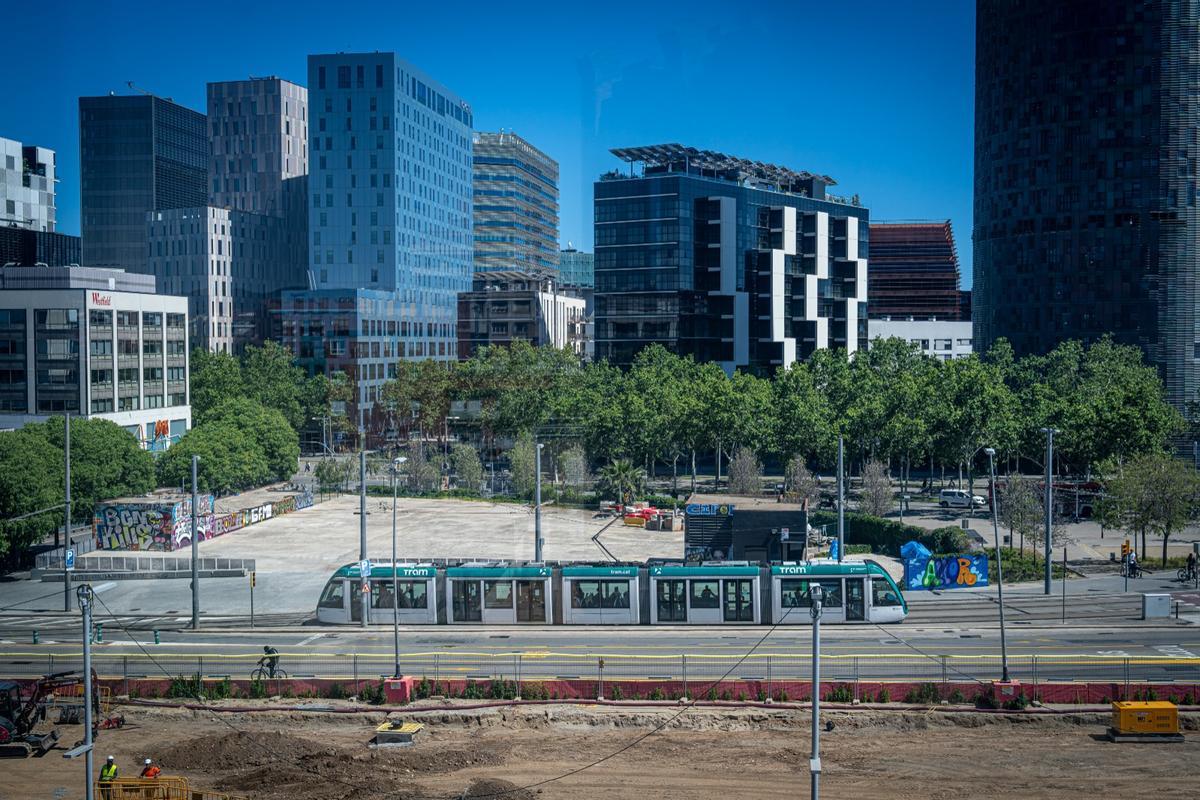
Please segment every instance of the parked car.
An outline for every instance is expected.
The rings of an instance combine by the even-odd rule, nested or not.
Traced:
[[[973,495],[964,490],[952,489],[944,489],[940,491],[939,500],[939,506],[942,508],[960,508],[983,507],[986,503],[985,498],[978,495]]]

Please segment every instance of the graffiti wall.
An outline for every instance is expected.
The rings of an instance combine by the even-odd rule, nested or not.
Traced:
[[[909,590],[934,590],[955,589],[988,586],[988,556],[977,554],[934,556],[926,548],[915,542],[909,542],[901,550],[905,571],[905,588]]]
[[[188,498],[177,502],[149,501],[131,501],[98,505],[94,518],[94,532],[98,549],[119,550],[151,550],[170,551],[191,547],[191,502]],[[214,498],[210,495],[203,495],[198,500],[197,539],[204,541],[280,515],[313,506],[313,495],[306,493],[288,496],[281,500],[225,514],[214,513]]]

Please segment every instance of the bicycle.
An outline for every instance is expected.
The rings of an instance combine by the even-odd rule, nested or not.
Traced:
[[[273,671],[268,667],[260,665],[252,672],[250,678],[252,682],[256,682],[260,683],[269,680],[287,679],[288,675],[286,671],[279,667],[275,667]]]
[[[1181,567],[1177,573],[1177,580],[1185,583],[1194,582],[1197,578],[1197,571],[1194,569],[1189,569],[1186,567]]]
[[[1143,577],[1143,571],[1139,564],[1127,564],[1122,566],[1120,576],[1137,579]]]

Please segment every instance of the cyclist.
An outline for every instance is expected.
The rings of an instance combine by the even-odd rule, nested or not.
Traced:
[[[1187,580],[1193,580],[1196,578],[1197,568],[1197,558],[1195,552],[1188,553],[1186,569]]]
[[[262,667],[268,671],[270,677],[274,679],[276,670],[279,660],[278,651],[270,645],[264,646],[264,656],[258,662],[258,666]]]
[[[1129,577],[1136,578],[1140,576],[1140,569],[1137,558],[1137,555],[1135,551],[1131,551],[1128,558],[1128,573]]]

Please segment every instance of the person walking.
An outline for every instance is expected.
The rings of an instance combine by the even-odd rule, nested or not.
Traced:
[[[113,796],[113,784],[119,777],[119,769],[115,762],[114,756],[109,755],[105,763],[101,768],[99,778],[100,792],[102,800],[112,800]]]

